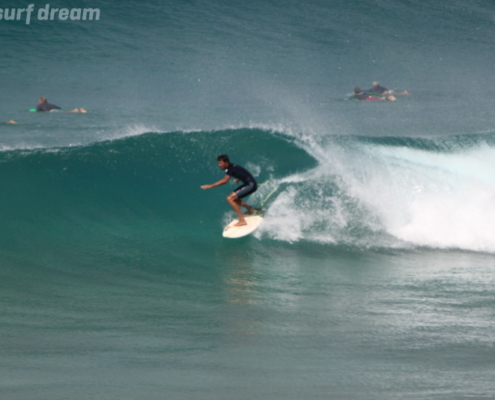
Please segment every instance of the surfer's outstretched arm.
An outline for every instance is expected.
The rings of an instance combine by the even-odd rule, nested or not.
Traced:
[[[202,185],[201,188],[204,189],[208,189],[226,184],[230,179],[230,176],[226,175],[222,179],[212,184]]]

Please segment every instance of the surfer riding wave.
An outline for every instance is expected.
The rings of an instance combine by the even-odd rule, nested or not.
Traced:
[[[248,225],[240,209],[240,206],[246,208],[249,214],[256,212],[257,210],[241,200],[243,198],[255,192],[258,186],[256,181],[250,172],[241,166],[230,162],[228,155],[221,155],[217,157],[217,162],[220,169],[224,170],[226,174],[224,178],[212,184],[202,185],[201,189],[208,189],[226,184],[232,176],[238,181],[244,183],[227,196],[227,201],[236,213],[240,221],[234,226],[239,226]]]

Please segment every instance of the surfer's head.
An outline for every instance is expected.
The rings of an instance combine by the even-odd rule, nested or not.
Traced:
[[[217,157],[217,161],[222,161],[227,162],[229,163],[230,161],[228,156],[226,155],[221,155]]]
[[[226,169],[228,166],[230,162],[229,157],[226,155],[221,155],[217,157],[218,166],[222,169]]]
[[[361,91],[360,87],[356,87],[358,86],[354,87],[354,93],[357,94],[361,92]]]
[[[379,86],[379,82],[378,81],[374,81],[372,84],[373,89],[374,88]]]
[[[47,103],[47,98],[42,96],[42,97],[39,98],[39,104],[42,104]]]

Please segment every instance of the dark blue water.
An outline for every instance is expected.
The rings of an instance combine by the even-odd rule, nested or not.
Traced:
[[[70,10],[89,8],[100,10],[99,20],[40,20],[37,12],[47,4],[35,4],[30,21],[4,18],[29,4],[1,4],[0,121],[15,120],[17,125],[0,124],[0,176],[3,188],[0,198],[0,393],[1,399],[302,399],[495,399],[495,354],[493,349],[495,262],[495,121],[492,83],[495,6],[489,1],[438,1],[430,4],[414,1],[255,1],[77,2],[73,0],[48,6]],[[222,239],[221,231],[234,214],[224,199],[235,185],[201,191],[200,186],[223,178],[214,158],[222,152],[250,170],[263,185],[248,201],[259,206],[275,186],[279,189],[268,199],[265,223],[251,236],[237,240]],[[395,101],[349,101],[354,85],[367,88],[376,80],[389,89],[410,91]],[[66,111],[83,106],[89,113],[32,113],[40,95]]]

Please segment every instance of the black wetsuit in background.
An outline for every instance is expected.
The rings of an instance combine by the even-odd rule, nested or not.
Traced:
[[[56,109],[61,109],[61,108],[55,105],[48,103],[41,103],[36,107],[36,111],[38,112],[42,112],[49,111]]]

